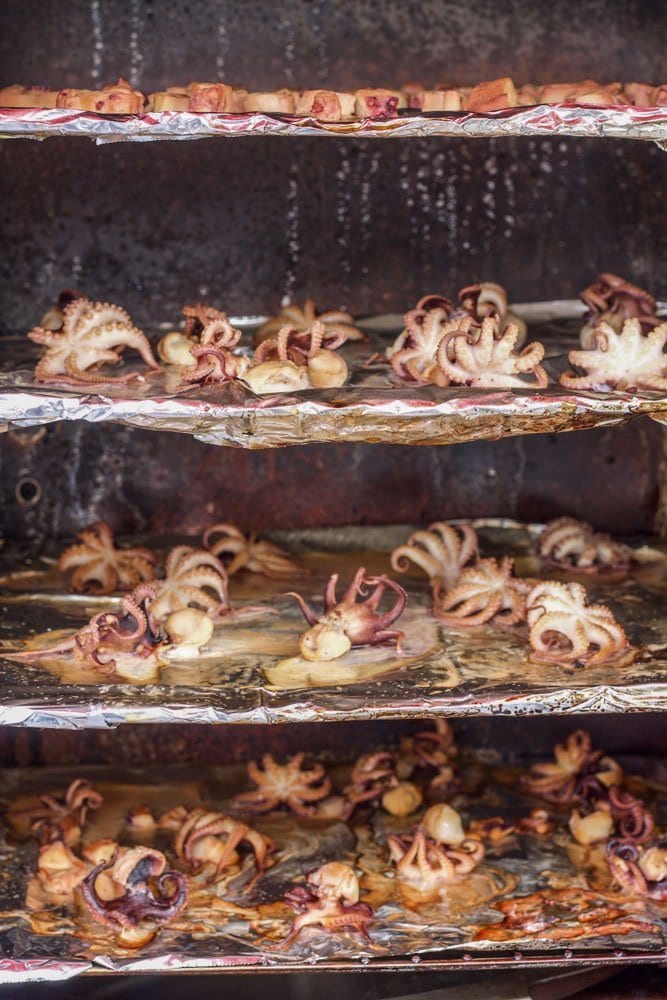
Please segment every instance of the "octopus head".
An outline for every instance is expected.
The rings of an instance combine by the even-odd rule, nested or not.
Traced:
[[[646,879],[652,882],[661,882],[667,878],[667,848],[655,846],[644,851],[641,855],[638,863],[641,870]]]
[[[421,826],[425,834],[437,843],[449,846],[455,846],[461,843],[465,838],[465,834],[459,813],[448,804],[439,804],[431,807],[427,810],[422,819]]]
[[[350,866],[340,862],[330,862],[310,873],[307,880],[309,885],[321,900],[328,899],[341,900],[349,904],[353,904],[359,901],[360,888],[357,876]]]
[[[351,649],[351,642],[344,630],[344,624],[336,613],[327,616],[303,634],[300,641],[300,652],[304,659],[311,661],[327,661],[341,657]]]

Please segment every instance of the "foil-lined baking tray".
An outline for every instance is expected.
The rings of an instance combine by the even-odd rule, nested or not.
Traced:
[[[277,596],[287,590],[296,590],[319,609],[325,584],[333,571],[341,574],[341,584],[362,565],[371,573],[390,572],[389,552],[408,537],[410,527],[315,529],[274,534],[275,539],[300,556],[306,575],[281,582],[242,572],[229,580],[232,606],[261,608],[220,622],[210,643],[195,657],[185,660],[167,655],[158,675],[141,680],[113,682],[66,659],[44,658],[38,664],[11,662],[7,652],[50,645],[85,623],[92,614],[115,604],[113,599],[67,594],[64,579],[38,557],[18,564],[10,551],[3,552],[0,586],[0,724],[44,728],[107,728],[123,723],[257,723],[330,721],[453,716],[571,714],[658,711],[667,709],[667,617],[664,612],[667,584],[664,561],[651,562],[630,577],[584,578],[591,600],[607,603],[640,651],[633,665],[568,669],[530,662],[526,635],[521,628],[448,629],[431,617],[431,594],[424,576],[400,576],[409,593],[408,607],[397,625],[406,633],[401,655],[389,646],[354,649],[337,661],[309,665],[298,656],[298,640],[306,625],[294,601]],[[522,526],[509,521],[476,521],[483,555],[514,554],[519,575],[555,577],[554,571],[542,570],[532,553],[538,526]],[[158,539],[155,548],[168,548],[165,539]]]
[[[361,808],[349,821],[304,818],[279,812],[246,820],[277,844],[276,864],[258,878],[249,855],[222,881],[211,886],[205,875],[191,876],[188,909],[139,951],[122,948],[108,929],[91,921],[78,905],[28,910],[25,896],[36,865],[37,846],[6,833],[0,848],[3,876],[0,886],[0,944],[4,958],[0,975],[7,983],[33,978],[66,978],[80,972],[102,969],[119,973],[214,969],[219,971],[319,969],[394,969],[411,965],[424,969],[537,964],[557,966],[613,960],[661,962],[667,947],[667,908],[614,892],[602,850],[582,848],[573,841],[567,829],[568,810],[551,812],[555,828],[549,835],[513,835],[488,847],[479,868],[436,894],[425,895],[398,881],[387,857],[387,834],[410,832],[416,817],[400,819]],[[203,768],[171,767],[122,770],[107,768],[5,769],[0,786],[2,800],[22,808],[44,792],[60,794],[72,779],[85,776],[104,797],[102,808],[90,814],[83,833],[84,844],[107,836],[127,846],[142,844],[163,850],[173,865],[172,833],[130,834],[124,820],[129,810],[142,804],[157,816],[179,804],[240,815],[231,798],[248,784],[242,766]],[[363,898],[376,912],[368,943],[351,933],[329,935],[315,928],[304,931],[290,947],[283,946],[295,914],[282,902],[286,887],[301,882],[309,870],[333,859],[352,864],[359,874]],[[566,922],[573,934],[559,936],[558,924],[540,934],[504,929],[498,904],[507,899],[572,887],[593,891],[595,899],[619,908],[611,929],[602,935],[575,914]],[[538,802],[520,793],[517,764],[484,762],[465,747],[457,770],[460,788],[452,800],[467,827],[471,820],[500,815],[511,822],[527,814]],[[644,798],[660,826],[667,822],[667,776],[664,760],[620,759],[634,793]],[[329,768],[336,791],[348,781],[349,764]],[[623,924],[627,920],[641,922],[641,930]]]
[[[529,324],[529,339],[542,340],[546,349],[545,367],[552,383],[544,390],[488,390],[404,385],[380,356],[369,364],[371,354],[381,355],[402,329],[401,316],[376,316],[360,322],[369,340],[344,345],[341,351],[350,369],[349,383],[340,388],[257,397],[238,381],[212,386],[181,386],[177,369],[150,375],[142,382],[70,389],[36,383],[32,374],[40,350],[24,338],[0,339],[0,430],[37,426],[60,420],[110,421],[141,428],[186,433],[205,443],[255,449],[324,442],[380,442],[400,444],[449,444],[534,433],[552,433],[619,424],[644,414],[667,425],[667,397],[655,392],[574,392],[558,386],[558,376],[568,368],[568,351],[576,347],[583,306],[575,300],[512,306]],[[232,322],[244,328],[245,351],[250,351],[255,323],[236,317]]]
[[[435,136],[486,137],[533,135],[625,138],[664,142],[667,138],[667,107],[583,107],[562,104],[525,107],[485,113],[456,112],[448,113],[402,111],[395,119],[362,119],[336,123],[319,121],[313,118],[261,113],[231,114],[177,112],[148,112],[142,115],[109,116],[88,112],[57,109],[0,109],[0,137],[19,137],[41,139],[51,136],[81,136],[93,139],[98,143],[117,141],[138,141],[267,135],[280,136],[319,136],[371,138],[421,138]]]

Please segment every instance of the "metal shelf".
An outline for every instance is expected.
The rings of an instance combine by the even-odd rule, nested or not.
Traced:
[[[185,433],[204,443],[254,449],[329,442],[360,442],[438,445],[535,433],[554,433],[620,424],[644,414],[667,425],[667,397],[648,392],[572,392],[558,386],[558,375],[568,367],[567,352],[576,346],[582,308],[580,303],[566,301],[513,306],[529,323],[529,338],[543,341],[550,384],[544,391],[512,390],[497,391],[400,385],[387,364],[366,364],[372,352],[382,352],[402,328],[400,316],[379,316],[360,323],[369,333],[369,341],[346,345],[341,349],[350,369],[349,383],[341,388],[258,397],[237,382],[214,386],[179,387],[178,369],[151,375],[142,383],[69,389],[36,383],[31,372],[38,353],[27,340],[5,339],[0,342],[0,427],[5,430],[38,426],[58,421],[114,422],[138,428]]]
[[[50,630],[81,627],[93,613],[113,604],[113,600],[65,594],[62,580],[47,579],[37,563],[22,571],[6,559],[2,581],[0,635],[0,724],[42,728],[111,728],[123,723],[273,723],[468,716],[570,715],[667,710],[667,620],[664,615],[664,579],[584,578],[592,600],[608,603],[642,654],[633,665],[566,670],[530,662],[527,641],[521,629],[490,628],[453,631],[439,625],[430,612],[431,596],[423,577],[404,577],[410,600],[399,625],[407,634],[401,658],[389,647],[365,647],[327,665],[325,674],[293,679],[275,667],[298,653],[298,638],[306,626],[293,601],[273,601],[285,589],[298,589],[317,609],[328,575],[339,571],[343,582],[362,564],[375,573],[390,571],[388,553],[407,538],[409,527],[296,530],[276,537],[300,553],[311,574],[287,583],[249,575],[232,576],[229,595],[234,606],[265,604],[268,609],[280,607],[280,617],[269,612],[217,625],[213,640],[200,656],[187,661],[167,659],[157,680],[133,684],[67,668],[67,663],[19,664],[3,657],[3,650],[22,648],[24,638],[39,634],[48,645]],[[530,548],[535,529],[506,522],[476,522],[484,555],[516,554],[519,575],[536,576],[540,572]]]
[[[309,136],[345,139],[369,139],[446,137],[561,136],[626,139],[662,142],[667,141],[667,107],[589,107],[565,105],[543,105],[485,113],[454,112],[450,114],[401,112],[397,118],[385,120],[358,120],[336,123],[323,122],[310,118],[262,114],[230,114],[174,112],[150,112],[137,116],[104,116],[88,112],[53,109],[0,109],[0,137],[42,139],[54,136],[87,137],[99,143],[118,141],[181,140],[262,136],[305,137]]]

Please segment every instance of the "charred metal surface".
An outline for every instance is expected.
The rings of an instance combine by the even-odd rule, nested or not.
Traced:
[[[211,447],[186,437],[129,429],[114,425],[58,424],[49,426],[44,435],[29,431],[0,436],[0,532],[7,537],[29,541],[38,547],[52,537],[68,537],[95,519],[107,519],[118,533],[197,533],[216,520],[232,520],[248,530],[349,524],[420,523],[439,518],[482,517],[514,517],[526,521],[540,521],[565,513],[594,522],[599,528],[617,533],[652,532],[658,503],[658,477],[664,446],[664,430],[646,418],[621,427],[559,435],[539,435],[441,448],[338,444],[254,452]]]
[[[305,750],[323,753],[332,760],[345,760],[385,745],[396,745],[402,735],[424,728],[424,723],[370,720],[363,723],[323,723],[268,725],[169,725],[133,725],[107,731],[85,730],[79,731],[39,730],[5,727],[0,729],[0,763],[5,766],[67,766],[79,763],[94,764],[142,765],[160,763],[226,764],[241,763],[259,756],[269,749],[279,757]],[[561,740],[578,725],[577,719],[553,717],[452,720],[459,744],[500,751],[506,755],[520,754],[529,745],[532,753],[549,755],[554,742]],[[657,713],[642,715],[640,726],[636,716],[620,715],[588,716],[580,722],[592,735],[595,743],[610,753],[642,753],[660,755],[664,753],[664,716]]]
[[[121,303],[139,324],[178,320],[183,303],[204,298],[238,316],[275,311],[284,295],[299,299],[311,294],[322,307],[344,305],[356,313],[403,312],[427,291],[455,291],[474,280],[496,280],[506,285],[515,302],[574,297],[602,270],[618,271],[666,298],[667,230],[663,223],[667,157],[652,143],[591,139],[360,140],[259,138],[253,140],[139,143],[99,147],[79,139],[17,140],[0,144],[0,231],[10,251],[0,261],[0,333],[24,334],[63,287],[79,287],[92,298]]]
[[[638,79],[662,83],[667,27],[659,0],[582,0],[578,3],[556,0],[545,7],[528,0],[463,4],[454,0],[366,0],[329,3],[318,0],[258,0],[176,3],[151,0],[68,0],[66,17],[61,5],[33,0],[3,2],[4,31],[0,47],[3,83],[22,82],[64,87],[97,85],[122,75],[148,90],[195,80],[224,79],[256,90],[294,85],[335,87],[385,86],[416,78],[471,83],[511,73],[519,81],[544,82],[592,77]]]

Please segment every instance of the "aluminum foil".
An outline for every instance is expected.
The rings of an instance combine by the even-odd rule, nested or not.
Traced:
[[[667,940],[666,908],[616,895],[623,914],[642,918],[651,930],[601,937],[589,932],[576,940],[547,940],[528,934],[503,941],[483,940],[485,928],[500,925],[499,901],[543,890],[576,886],[604,894],[612,887],[601,852],[583,850],[573,843],[566,826],[569,810],[552,813],[557,827],[553,834],[512,836],[488,848],[483,862],[471,874],[434,896],[417,893],[397,880],[387,857],[387,834],[409,832],[419,816],[400,819],[361,809],[348,822],[310,819],[279,812],[246,820],[276,842],[276,864],[257,879],[249,855],[223,881],[211,886],[205,874],[191,876],[188,909],[138,952],[120,947],[110,931],[86,918],[85,910],[73,905],[30,912],[25,905],[26,892],[35,868],[37,845],[8,833],[0,847],[4,877],[0,891],[0,942],[4,958],[0,973],[9,983],[38,978],[63,979],[94,968],[123,972],[262,969],[394,967],[409,963],[446,968],[538,962],[556,964],[619,958],[660,962]],[[60,794],[74,777],[87,777],[104,797],[103,807],[88,816],[83,843],[107,836],[129,847],[141,843],[164,850],[173,865],[172,835],[165,831],[133,836],[124,823],[129,808],[146,804],[155,816],[181,803],[238,815],[231,797],[248,784],[243,767],[221,767],[193,770],[181,766],[120,771],[109,768],[6,770],[2,777],[1,799],[22,809],[45,791]],[[302,882],[306,872],[332,859],[353,864],[360,876],[363,898],[372,905],[376,916],[369,943],[352,934],[329,935],[316,928],[303,932],[288,949],[283,946],[295,914],[282,903],[285,888]],[[519,794],[516,766],[484,764],[466,747],[458,766],[460,789],[453,800],[465,824],[497,814],[511,821],[527,814],[536,801]],[[644,796],[660,824],[666,823],[666,777],[664,762],[636,759],[622,761],[635,793]],[[348,781],[349,767],[337,765],[329,771],[338,790]]]
[[[40,649],[57,641],[53,630],[74,630],[114,600],[67,594],[64,580],[40,560],[17,565],[10,551],[3,553],[0,586],[0,682],[2,689],[0,724],[44,728],[112,727],[125,722],[255,723],[329,721],[451,716],[567,714],[657,711],[667,708],[667,617],[663,614],[666,589],[664,563],[650,565],[629,578],[583,579],[593,601],[607,602],[641,653],[632,666],[568,669],[529,662],[526,636],[521,629],[489,628],[455,631],[438,624],[430,615],[431,595],[424,576],[401,577],[409,592],[409,605],[398,625],[406,632],[403,654],[397,655],[391,647],[360,648],[319,669],[297,658],[299,637],[306,626],[294,602],[276,597],[287,589],[296,589],[318,609],[326,580],[334,571],[349,579],[361,564],[371,573],[390,572],[388,553],[409,536],[410,527],[322,529],[272,535],[300,556],[309,574],[286,582],[241,573],[230,578],[230,600],[236,608],[260,605],[264,609],[219,622],[212,640],[195,658],[183,660],[166,657],[158,677],[111,683],[93,672],[76,670],[68,659],[44,658],[40,663],[20,664],[5,657],[10,650],[24,649],[28,636]],[[536,577],[541,571],[531,552],[536,527],[486,520],[477,523],[483,555],[515,554],[518,573]],[[154,548],[164,548],[168,542],[160,538]]]
[[[0,109],[0,137],[19,137],[40,139],[55,135],[85,136],[98,142],[191,139],[217,136],[230,137],[262,135],[356,137],[365,138],[417,138],[433,136],[472,136],[491,137],[513,135],[604,137],[639,139],[660,142],[667,140],[667,107],[586,107],[562,105],[545,105],[485,113],[427,113],[401,112],[397,118],[385,120],[367,119],[336,123],[322,122],[309,117],[261,114],[229,114],[174,112],[150,112],[137,116],[102,116],[95,113],[57,109]]]
[[[253,449],[326,442],[380,442],[402,444],[448,444],[533,433],[551,433],[619,424],[642,413],[667,424],[667,397],[654,392],[572,392],[557,385],[559,374],[568,368],[567,352],[576,346],[582,311],[581,303],[564,301],[513,307],[530,323],[529,338],[543,341],[546,349],[545,367],[552,383],[544,390],[492,390],[408,386],[399,382],[388,363],[367,361],[373,352],[382,353],[402,329],[399,316],[378,316],[360,322],[370,339],[344,346],[341,352],[351,369],[348,384],[340,388],[258,397],[237,382],[214,386],[181,386],[177,368],[150,375],[143,382],[69,389],[36,383],[32,374],[40,350],[24,338],[3,338],[0,350],[0,429],[25,428],[61,420],[112,421],[139,428],[186,433],[205,443]],[[246,322],[245,350],[250,350],[252,325]]]

